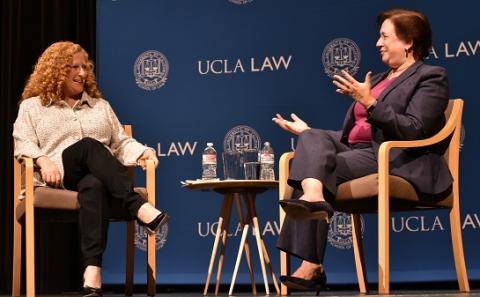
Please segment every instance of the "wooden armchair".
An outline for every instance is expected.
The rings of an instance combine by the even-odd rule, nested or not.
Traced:
[[[361,293],[367,293],[367,282],[363,254],[363,247],[361,233],[360,213],[378,212],[378,289],[380,294],[388,294],[390,290],[389,283],[389,251],[390,211],[420,210],[433,209],[449,209],[453,253],[460,292],[469,292],[469,285],[464,256],[461,229],[461,224],[459,200],[459,158],[461,125],[463,106],[463,99],[451,99],[445,114],[447,121],[443,129],[435,135],[427,139],[411,141],[390,141],[382,143],[379,150],[378,159],[378,173],[373,174],[343,183],[338,188],[334,205],[335,210],[352,214],[352,236],[358,282]],[[406,148],[428,146],[439,142],[451,136],[448,149],[444,155],[453,178],[452,192],[446,199],[439,201],[426,201],[420,198],[411,184],[404,179],[396,176],[389,175],[389,153],[392,148]],[[290,160],[294,157],[294,152],[289,152],[282,155],[279,164],[280,199],[290,198],[293,189],[287,185]],[[290,275],[290,259],[286,253],[281,252],[281,275]],[[282,225],[286,214],[280,209],[280,224]],[[282,296],[288,294],[287,288],[282,285],[281,292]]]
[[[14,209],[15,213],[13,217],[14,232],[13,261],[13,274],[12,297],[20,296],[21,282],[22,242],[22,225],[25,225],[26,277],[26,297],[35,297],[35,236],[34,232],[35,218],[35,209],[62,211],[74,211],[79,209],[79,204],[77,200],[77,192],[66,190],[43,187],[34,187],[33,178],[33,170],[34,164],[32,158],[24,158],[22,164],[14,160]],[[120,206],[112,205],[112,221],[127,221],[126,260],[126,277],[125,296],[131,296],[133,292],[134,244],[135,219],[130,216]],[[156,288],[156,269],[155,236],[149,234],[147,240],[147,296],[154,296]],[[155,167],[153,161],[148,159],[146,173],[146,188],[134,188],[138,192],[151,204],[155,206]],[[19,200],[22,182],[22,173],[24,169],[25,199]],[[125,125],[125,130],[128,135],[132,136],[132,129],[130,125]],[[129,174],[133,181],[133,168],[129,168]]]

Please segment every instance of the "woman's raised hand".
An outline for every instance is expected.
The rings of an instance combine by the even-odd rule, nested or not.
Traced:
[[[361,104],[366,108],[367,108],[374,103],[375,99],[371,94],[371,72],[368,72],[365,77],[365,82],[361,83],[356,80],[349,73],[344,70],[341,70],[342,76],[338,75],[334,75],[333,85],[337,86],[336,91],[342,94],[351,96],[353,99]]]
[[[291,117],[293,121],[289,121],[283,118],[280,114],[276,114],[276,117],[272,118],[273,123],[274,122],[283,129],[296,135],[298,135],[302,132],[310,128],[306,123],[293,113],[292,112]]]

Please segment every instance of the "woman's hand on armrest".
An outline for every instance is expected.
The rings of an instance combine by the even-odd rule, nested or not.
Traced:
[[[43,181],[52,186],[56,188],[60,187],[62,183],[61,176],[60,172],[56,164],[52,162],[49,158],[45,156],[40,156],[42,157],[37,158],[35,162],[38,167],[39,165],[40,169],[41,176],[43,180]]]
[[[145,150],[143,154],[139,158],[137,161],[138,165],[144,170],[146,170],[146,160],[152,160],[154,161],[155,169],[158,165],[158,160],[156,156],[156,152],[152,149],[148,148],[150,149]]]

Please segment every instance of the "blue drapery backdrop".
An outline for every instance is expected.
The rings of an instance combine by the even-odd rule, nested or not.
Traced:
[[[477,71],[480,65],[480,23],[471,21],[477,19],[480,3],[464,0],[443,2],[421,1],[397,1],[379,2],[369,1],[217,0],[205,1],[187,0],[145,1],[123,0],[98,0],[97,8],[97,74],[100,87],[106,99],[110,101],[121,122],[132,124],[136,139],[156,149],[160,160],[157,176],[157,205],[171,214],[171,221],[158,237],[158,284],[199,284],[204,283],[222,198],[216,193],[194,192],[181,187],[180,180],[199,178],[201,174],[201,154],[207,142],[212,142],[220,155],[225,146],[240,139],[241,145],[269,141],[274,149],[276,162],[281,154],[292,149],[296,140],[274,125],[270,120],[277,112],[286,116],[294,112],[314,127],[338,130],[352,99],[335,93],[330,74],[345,66],[361,81],[370,69],[374,73],[386,70],[375,46],[378,35],[376,17],[381,11],[396,7],[418,9],[429,17],[434,33],[434,48],[426,62],[445,67],[449,72],[451,98],[463,98],[465,103],[460,185],[464,249],[470,279],[480,280],[480,255],[476,252],[479,241],[480,214],[475,185],[478,177],[480,138],[475,126],[475,116],[480,108]],[[452,280],[456,278],[450,242],[448,216],[446,212],[409,212],[393,214],[391,221],[391,277],[393,282]],[[338,213],[332,223],[325,264],[330,283],[356,283],[348,217]],[[258,196],[257,203],[262,232],[275,270],[279,275],[279,259],[275,244],[280,228],[278,221],[278,191],[272,191]],[[124,231],[115,223],[111,228],[108,246],[104,261],[104,282],[109,283],[123,283]],[[375,215],[363,215],[366,262],[369,280],[377,280],[377,221]],[[238,221],[233,216],[222,282],[230,282],[241,232],[235,228]],[[140,283],[145,280],[143,236],[137,236],[138,245],[135,278]],[[248,283],[247,267],[243,262],[238,282]],[[258,259],[253,258],[257,276],[261,281]],[[217,173],[223,178],[220,159]]]

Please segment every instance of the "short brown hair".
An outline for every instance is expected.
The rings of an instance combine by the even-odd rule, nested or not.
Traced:
[[[378,26],[380,27],[385,20],[389,19],[394,25],[396,34],[398,38],[406,42],[412,41],[413,45],[411,49],[415,58],[418,59],[422,59],[428,56],[432,47],[432,31],[427,17],[422,13],[418,11],[403,9],[391,9],[380,14],[377,19]]]

